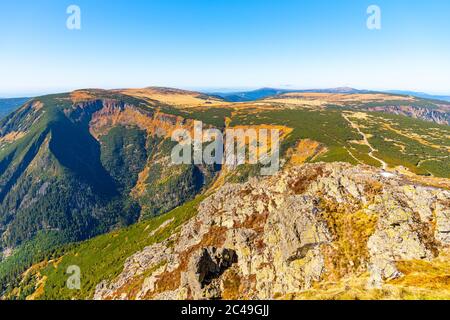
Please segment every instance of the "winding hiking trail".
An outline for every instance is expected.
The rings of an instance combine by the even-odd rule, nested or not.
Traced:
[[[348,115],[343,113],[342,115],[346,121],[350,124],[352,128],[356,129],[361,136],[363,137],[363,141],[365,145],[367,145],[370,149],[371,150],[368,154],[370,157],[379,162],[382,164],[382,168],[384,171],[388,170],[388,166],[387,163],[382,160],[374,155],[374,152],[378,151],[371,145],[365,133],[360,129],[358,125],[353,122],[349,119]]]

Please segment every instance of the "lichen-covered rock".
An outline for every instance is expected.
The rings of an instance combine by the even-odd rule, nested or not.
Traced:
[[[407,260],[432,260],[450,241],[450,191],[419,185],[402,176],[387,177],[375,168],[338,163],[328,164],[318,163],[285,169],[276,176],[250,180],[243,184],[227,184],[219,188],[200,204],[197,215],[182,226],[180,230],[165,242],[148,247],[128,259],[121,274],[111,283],[104,282],[97,287],[96,298],[179,299],[240,299],[268,299],[297,293],[310,288],[316,283],[369,273],[368,287],[381,287],[385,281],[403,277],[396,263]],[[139,283],[139,290],[129,290],[129,283],[141,276],[145,278]]]

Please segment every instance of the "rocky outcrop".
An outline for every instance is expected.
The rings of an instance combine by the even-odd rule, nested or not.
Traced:
[[[214,247],[210,247],[206,248],[202,248],[192,255],[189,262],[187,271],[184,275],[184,277],[186,284],[191,290],[192,297],[195,299],[208,298],[220,298],[220,288],[217,287],[217,281],[214,281],[218,278],[238,260],[235,250],[225,249],[227,248],[218,249]]]
[[[450,244],[450,191],[411,182],[402,176],[386,175],[380,170],[366,166],[354,166],[339,163],[327,164],[318,163],[287,169],[275,176],[251,180],[243,184],[225,184],[200,204],[197,215],[185,224],[166,241],[148,247],[128,259],[121,274],[111,282],[103,282],[97,286],[95,299],[271,299],[304,291],[321,282],[337,280],[369,273],[367,288],[378,288],[388,280],[401,278],[402,274],[397,267],[397,262],[411,260],[430,260],[439,255],[440,251]]]

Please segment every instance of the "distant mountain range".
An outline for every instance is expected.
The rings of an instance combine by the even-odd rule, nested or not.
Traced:
[[[293,93],[291,92],[300,93],[316,92],[321,93],[358,93],[371,92],[366,90],[358,90],[353,88],[343,87],[338,88],[322,89],[295,90],[289,89],[267,88],[263,88],[250,91],[234,92],[215,92],[211,94],[221,97],[227,101],[232,102],[242,102],[258,100],[286,93]]]

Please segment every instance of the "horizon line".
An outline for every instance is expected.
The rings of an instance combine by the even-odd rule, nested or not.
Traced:
[[[22,93],[6,93],[0,94],[0,99],[31,98],[55,94],[60,94],[83,90],[104,90],[108,91],[132,89],[160,88],[175,89],[208,94],[221,93],[225,94],[249,92],[265,89],[293,91],[314,91],[325,90],[348,89],[359,91],[378,92],[396,94],[406,94],[410,93],[423,94],[431,96],[437,96],[450,97],[450,93],[438,92],[433,93],[426,90],[404,89],[361,89],[354,86],[347,86],[347,85],[331,87],[297,87],[284,85],[278,86],[241,86],[237,87],[229,86],[212,87],[202,86],[178,86],[156,85],[149,85],[151,86],[133,87],[89,87],[71,88],[65,89],[59,88],[50,89],[46,90],[30,91]]]

